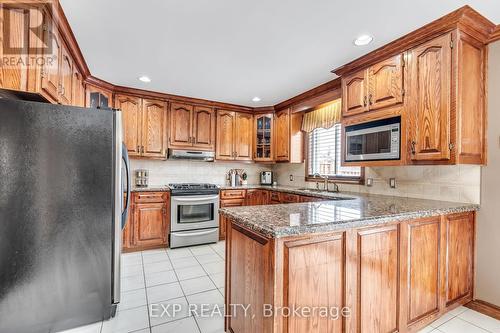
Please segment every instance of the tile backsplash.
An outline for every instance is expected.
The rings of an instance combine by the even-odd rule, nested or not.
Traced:
[[[430,199],[474,203],[480,203],[481,166],[461,165],[459,166],[415,166],[393,167],[374,167],[366,168],[366,178],[373,178],[373,186],[340,184],[340,190],[354,192],[381,194]],[[224,162],[216,162],[212,163],[181,160],[158,161],[150,160],[131,160],[131,168],[132,172],[136,169],[150,169],[149,185],[162,185],[174,182],[204,182],[218,184],[227,184],[226,175],[230,169],[244,169],[248,175],[248,184],[260,184],[259,176],[261,171],[272,170],[278,184],[303,187],[315,187],[315,182],[305,182],[305,164],[277,164],[273,165]],[[395,189],[389,187],[389,178],[396,178],[397,185]],[[294,180],[290,181],[291,174]]]
[[[450,201],[456,201],[472,203],[480,203],[480,193],[481,167],[473,165],[460,165],[458,166],[413,166],[391,167],[374,167],[366,168],[366,178],[373,178],[373,186],[340,184],[340,191],[346,191],[381,194]],[[273,168],[279,184],[284,185],[311,187],[315,187],[315,182],[305,182],[305,164],[276,164]],[[389,187],[389,178],[396,178],[397,185],[395,189]],[[291,174],[294,180],[290,181]]]
[[[225,162],[205,162],[181,160],[153,161],[155,160],[131,160],[131,166],[132,178],[134,170],[139,169],[147,169],[150,171],[149,182],[150,185],[164,185],[170,183],[188,182],[211,183],[221,185],[227,184],[226,175],[230,169],[244,169],[248,176],[248,184],[260,184],[260,172],[271,170],[272,166],[268,165]]]

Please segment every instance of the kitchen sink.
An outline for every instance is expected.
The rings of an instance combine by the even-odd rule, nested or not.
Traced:
[[[330,195],[335,192],[328,192],[324,190],[315,189],[307,188],[299,188],[298,190],[300,191],[316,193],[328,194],[328,197],[325,197],[325,199],[330,200],[353,200],[356,199],[351,197],[335,196],[330,196]]]

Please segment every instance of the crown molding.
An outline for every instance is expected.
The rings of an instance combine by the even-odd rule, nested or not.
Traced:
[[[500,25],[497,25],[493,30],[489,37],[489,41],[487,42],[491,43],[500,40]]]
[[[426,41],[438,36],[456,29],[459,29],[473,37],[482,43],[486,44],[490,38],[491,33],[495,27],[493,23],[480,14],[469,6],[466,5],[412,32],[361,57],[331,71],[340,76],[358,69],[362,69],[402,52],[412,48]]]

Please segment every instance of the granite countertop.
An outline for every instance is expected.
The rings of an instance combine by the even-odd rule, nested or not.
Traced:
[[[142,187],[132,186],[131,188],[131,192],[161,192],[170,191],[170,188],[167,186],[169,185],[151,185],[147,187]]]
[[[220,213],[230,218],[237,224],[257,232],[267,237],[274,238],[313,233],[327,232],[387,223],[425,217],[470,211],[477,211],[480,205],[472,204],[410,198],[342,192],[330,194],[339,197],[349,197],[353,200],[333,200],[305,203],[279,204],[275,205],[220,208]],[[299,191],[303,194],[312,195],[307,192]]]

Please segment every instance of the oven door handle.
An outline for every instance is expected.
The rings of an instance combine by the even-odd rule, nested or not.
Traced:
[[[214,196],[205,196],[187,197],[172,197],[172,201],[183,202],[196,202],[201,201],[218,200],[220,196],[216,195]]]
[[[209,230],[197,232],[191,232],[175,233],[175,236],[178,237],[187,237],[196,236],[200,236],[217,232],[217,229],[211,229]]]

